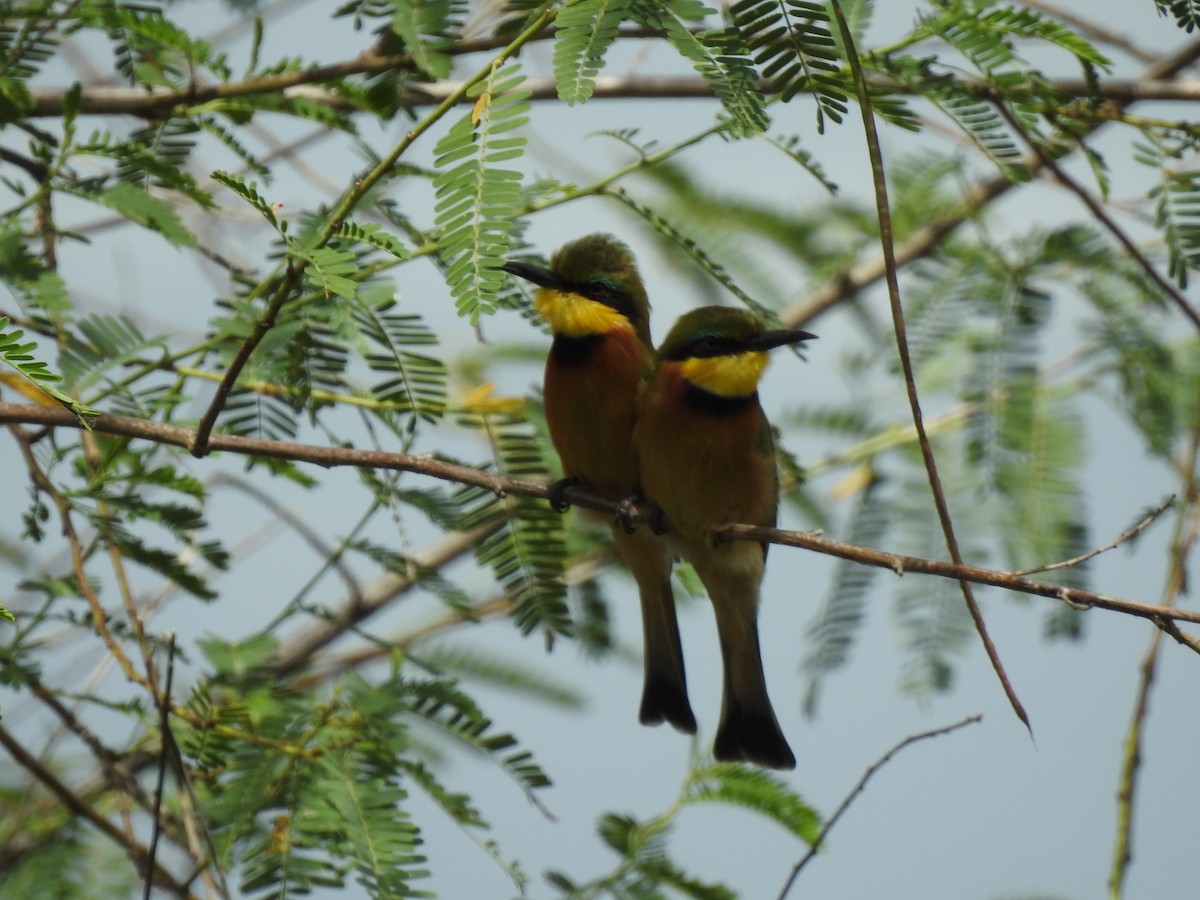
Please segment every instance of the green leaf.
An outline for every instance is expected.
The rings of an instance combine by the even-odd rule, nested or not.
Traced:
[[[211,173],[211,177],[216,181],[224,185],[260,212],[265,219],[278,231],[279,226],[273,206],[266,201],[258,192],[255,182],[248,182],[240,176],[218,170]]]
[[[521,87],[525,79],[515,64],[493,72],[470,93],[478,99],[473,110],[455,123],[435,147],[436,222],[440,231],[439,252],[446,265],[446,277],[460,315],[467,316],[473,323],[495,310],[496,298],[505,280],[499,267],[504,263],[521,200],[519,172],[502,168],[497,164],[521,156],[526,140],[523,136],[507,134],[527,123],[529,91]]]
[[[195,235],[185,227],[174,209],[163,201],[152,196],[143,189],[130,183],[121,182],[96,195],[93,199],[128,219],[160,233],[169,241],[177,246],[194,247],[198,243]]]
[[[90,315],[78,321],[67,335],[65,347],[61,356],[61,365],[66,383],[71,390],[81,393],[88,391],[106,382],[114,370],[122,370],[131,363],[142,361],[148,355],[161,355],[165,339],[161,336],[145,337],[132,320],[124,316]]]
[[[1155,129],[1142,129],[1145,141],[1135,143],[1135,159],[1158,170],[1158,182],[1149,192],[1148,196],[1156,201],[1155,224],[1161,231],[1168,250],[1169,274],[1181,288],[1187,288],[1189,271],[1200,269],[1200,169],[1180,169],[1175,161],[1191,151],[1186,142],[1176,145],[1167,134]]]
[[[420,316],[395,312],[396,302],[389,296],[384,296],[373,302],[355,301],[352,315],[360,331],[375,347],[366,354],[366,362],[373,371],[388,373],[388,378],[372,387],[372,393],[378,400],[397,405],[402,414],[432,422],[441,417],[445,409],[447,371],[441,361],[429,355],[414,352],[408,348],[436,346],[437,338],[424,324]]]
[[[405,260],[411,257],[409,250],[392,235],[383,230],[383,226],[377,223],[358,224],[350,221],[340,223],[334,234],[339,238],[368,245],[383,250],[399,260]]]
[[[831,34],[829,14],[822,5],[801,0],[741,0],[729,9],[733,24],[755,54],[754,62],[759,66],[771,92],[778,94],[785,103],[802,90],[812,89],[818,104],[818,132],[823,133],[825,116],[839,124],[847,110],[847,94],[837,73],[840,66],[837,43]]]
[[[424,75],[433,80],[446,78],[452,72],[453,60],[445,51],[453,43],[453,38],[461,29],[466,2],[440,0],[391,0],[393,11],[391,27],[416,65]]]
[[[849,658],[850,651],[864,621],[865,597],[879,570],[846,560],[838,560],[831,586],[820,608],[806,629],[809,647],[802,667],[809,680],[802,707],[807,716],[815,715],[820,690],[826,675],[844,666]],[[873,477],[860,498],[852,515],[846,541],[856,544],[875,547],[881,546],[888,522],[889,507],[879,499],[879,479]]]
[[[35,358],[32,353],[37,347],[36,342],[21,342],[25,332],[18,329],[7,331],[10,321],[7,317],[0,315],[0,359],[41,390],[71,410],[84,428],[90,430],[99,412],[54,386],[63,379],[49,369],[46,363]]]
[[[744,137],[762,132],[769,126],[769,119],[754,69],[739,29],[734,26],[706,31],[698,35],[692,32],[683,21],[666,6],[646,0],[633,0],[631,9],[636,17],[646,25],[663,29],[669,41],[683,57],[692,62],[694,67],[708,82],[730,117],[727,130],[735,136]]]
[[[352,300],[357,294],[358,284],[356,280],[347,276],[356,274],[360,269],[354,252],[329,246],[317,247],[288,237],[288,248],[294,255],[309,262],[303,271],[308,280],[327,295],[331,294]]]
[[[240,680],[268,665],[274,657],[279,645],[278,639],[268,634],[258,634],[239,642],[233,643],[218,638],[200,639],[197,644],[204,656],[217,672]]]
[[[591,98],[596,77],[603,65],[604,57],[617,35],[618,29],[630,8],[630,0],[584,0],[578,3],[564,7],[557,16],[553,57],[554,75],[559,98],[571,105]]]
[[[1155,0],[1156,6],[1161,14],[1173,16],[1178,27],[1190,34],[1194,30],[1200,26],[1200,0]]]
[[[16,217],[11,217],[0,223],[0,281],[7,285],[17,296],[46,313],[61,313],[71,309],[72,305],[65,283],[57,272],[46,267],[40,257],[30,252],[21,223]]]
[[[728,803],[748,809],[779,824],[804,843],[811,845],[821,830],[821,817],[779,778],[762,770],[738,764],[718,763],[690,772],[683,797],[687,803]]]

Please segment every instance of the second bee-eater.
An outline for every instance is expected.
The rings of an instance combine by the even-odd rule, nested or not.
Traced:
[[[661,507],[669,525],[667,536],[674,550],[693,566],[708,592],[714,610],[724,667],[722,708],[713,753],[721,761],[745,761],[772,768],[793,769],[796,760],[779,726],[766,690],[757,626],[758,596],[769,545],[749,541],[721,539],[716,532],[732,523],[775,526],[780,489],[771,429],[756,394],[771,349],[816,337],[800,330],[768,330],[753,313],[735,308],[705,307],[688,312],[677,322],[657,352],[655,370],[641,393],[634,443],[639,476],[639,493]]]
[[[548,269],[510,260],[501,268],[538,286],[533,307],[551,328],[553,339],[546,363],[543,390],[547,426],[567,480],[582,483],[616,501],[633,495],[636,485],[631,446],[639,386],[654,363],[649,326],[650,303],[629,247],[607,234],[592,234],[565,245],[552,256]],[[667,721],[684,733],[696,733],[696,723],[687,695],[682,650],[671,584],[672,556],[664,539],[643,528],[631,533],[611,521],[610,526],[619,553],[638,585],[643,623],[645,671],[639,719],[645,725]]]

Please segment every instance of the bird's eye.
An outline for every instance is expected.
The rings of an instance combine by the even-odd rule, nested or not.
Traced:
[[[709,336],[699,340],[695,347],[702,353],[708,355],[716,354],[721,348],[721,343],[719,339],[715,337]]]

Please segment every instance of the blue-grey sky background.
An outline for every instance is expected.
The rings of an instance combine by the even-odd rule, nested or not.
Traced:
[[[983,713],[983,723],[909,748],[878,772],[788,896],[831,898],[1091,898],[1105,893],[1116,829],[1117,780],[1142,660],[1153,630],[1147,623],[1101,611],[1088,612],[1085,641],[1048,644],[1041,635],[1043,615],[1053,601],[978,591],[997,646],[1033,723],[1033,740],[1014,717],[977,641],[958,662],[954,690],[920,703],[901,693],[894,615],[895,575],[881,573],[868,597],[869,618],[846,669],[827,679],[816,718],[802,716],[804,631],[831,581],[832,559],[776,547],[764,582],[761,627],[768,684],[799,765],[781,778],[824,814],[831,814],[870,764],[905,736]],[[524,638],[508,620],[459,629],[449,641],[522,660],[588,698],[581,713],[543,705],[485,685],[471,685],[491,717],[533,751],[555,783],[540,797],[557,819],[551,822],[491,765],[468,753],[451,753],[444,780],[474,796],[500,849],[532,877],[529,897],[554,896],[540,874],[555,867],[580,880],[608,871],[617,860],[594,833],[598,818],[609,811],[650,818],[674,802],[693,752],[707,753],[718,710],[720,681],[715,630],[704,598],[683,604],[681,623],[693,704],[702,727],[698,745],[671,730],[638,726],[640,627],[632,582],[613,572],[604,576],[626,659],[596,664],[566,641],[548,654],[539,635]],[[1200,659],[1170,641],[1164,648],[1145,736],[1128,898],[1188,897],[1194,893],[1193,849],[1200,829],[1200,791],[1192,774],[1200,738]],[[92,244],[61,247],[62,271],[81,309],[132,315],[147,331],[202,335],[224,278],[200,258],[123,225],[94,231]],[[617,142],[591,134],[603,128],[636,126],[665,146],[710,124],[715,101],[624,101],[534,105],[527,168],[583,183],[628,159]],[[215,583],[222,597],[209,606],[176,596],[154,617],[155,628],[175,628],[196,659],[195,640],[209,634],[236,639],[270,620],[322,563],[293,533],[283,530]],[[804,848],[781,829],[741,809],[714,806],[688,809],[668,840],[672,855],[691,873],[732,886],[745,898],[775,897]],[[1085,406],[1088,458],[1084,483],[1093,542],[1109,541],[1177,487],[1110,406],[1093,400]],[[780,353],[763,381],[763,406],[776,421],[816,397],[884,402],[897,422],[908,418],[900,383],[852,384],[843,365],[848,352],[863,350],[862,335],[851,317],[836,312],[819,319],[807,363]],[[533,216],[528,238],[545,252],[592,230],[614,231],[634,246],[654,305],[654,337],[694,303],[684,278],[659,255],[646,231],[610,202],[586,200]],[[791,208],[826,202],[821,187],[763,144],[708,142],[682,157],[699,180]],[[416,793],[412,813],[424,830],[433,891],[445,898],[502,898],[517,894],[510,879],[477,844]],[[810,99],[772,109],[773,133],[798,133],[848,199],[869,203],[869,175],[857,111],[819,137]],[[366,43],[321,3],[268,4],[263,60],[287,54],[325,62],[353,57]],[[306,169],[280,164],[264,195],[293,217],[331,198],[363,164],[350,140],[335,134],[302,151]],[[1166,582],[1169,526],[1161,522],[1130,551],[1123,547],[1094,560],[1090,582],[1104,592],[1154,603]],[[320,472],[317,492],[255,479],[333,543],[354,525],[363,503],[355,472]],[[426,316],[451,360],[477,351],[475,332],[454,314],[448,291],[431,265],[417,261],[398,270],[400,303]],[[989,228],[1014,235],[1088,217],[1076,198],[1050,185],[1019,191],[992,210]],[[1155,14],[1152,3],[1063,3],[1154,51],[1180,46],[1189,37]],[[218,489],[209,506],[210,525],[235,548],[272,516],[234,490]],[[1097,142],[1114,171],[1114,198],[1140,197],[1149,179],[1132,163],[1128,132],[1112,130]],[[218,224],[233,261],[258,266],[269,234],[252,214],[239,214]],[[970,151],[931,131],[918,136],[885,127],[884,156]],[[437,601],[413,597],[367,626],[385,637],[437,615]],[[215,32],[231,19],[222,3],[196,0],[171,6],[168,13],[199,33]],[[404,517],[402,534],[386,515],[377,517],[370,537],[420,550],[439,536],[415,517]],[[58,86],[111,66],[96,45],[48,69],[39,83]],[[6,724],[38,744],[46,729],[26,699],[0,693]],[[610,73],[679,69],[669,49],[615,53]],[[1070,351],[1084,307],[1065,294],[1058,298],[1049,344]],[[887,41],[914,18],[913,3],[879,4],[867,43]],[[482,324],[489,341],[547,342],[516,315],[500,313]],[[500,394],[530,394],[541,378],[537,364],[495,369]],[[362,123],[362,140],[382,153],[399,139],[406,122]],[[418,221],[432,222],[427,189],[400,185],[391,194]],[[786,447],[804,462],[838,449],[837,439],[801,439],[785,431]],[[256,125],[283,145],[313,126],[261,116]],[[182,460],[199,477],[242,470],[240,459]],[[27,486],[15,475],[0,482],[0,510],[24,505]],[[536,46],[521,59],[531,75],[550,74],[550,49]],[[224,42],[235,70],[245,65],[249,38],[247,29]],[[206,150],[197,156],[198,173],[237,164],[223,150]],[[312,598],[331,607],[343,598],[342,585],[326,577]],[[65,655],[58,676],[88,672],[99,660]],[[428,162],[441,127],[414,146],[414,161]],[[1049,71],[1075,74],[1059,54],[1033,57]],[[95,208],[59,211],[86,226],[104,218]],[[1136,76],[1140,64],[1114,53],[1115,75]],[[813,481],[817,496],[828,496],[844,471]],[[416,449],[443,448],[444,432],[429,430]],[[465,456],[480,455],[459,432],[448,449]],[[0,449],[10,474],[23,469],[8,441]],[[0,598],[14,597],[10,569],[0,569]],[[886,319],[886,297],[875,289],[866,303]],[[484,597],[491,587],[482,572],[465,580]],[[782,527],[807,527],[795,511],[784,509]],[[797,280],[786,304],[817,286]],[[16,518],[0,520],[6,541],[15,540]],[[119,691],[119,676],[108,670],[103,685]]]

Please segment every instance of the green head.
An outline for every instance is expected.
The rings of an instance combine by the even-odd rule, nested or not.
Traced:
[[[755,393],[758,382],[768,362],[768,351],[774,348],[816,338],[812,333],[796,329],[770,329],[753,313],[740,308],[706,306],[688,312],[677,321],[659,349],[657,359],[660,368],[676,367],[685,379],[697,387],[717,395],[729,397],[748,397]]]
[[[557,333],[575,337],[609,331],[623,318],[646,344],[650,344],[649,327],[650,305],[632,253],[626,244],[607,234],[598,233],[585,236],[563,246],[552,255],[548,269],[516,261],[507,261],[501,269],[540,286],[534,305]]]

